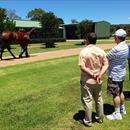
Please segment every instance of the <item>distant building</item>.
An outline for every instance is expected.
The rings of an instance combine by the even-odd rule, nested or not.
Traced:
[[[94,22],[93,25],[92,30],[94,30],[92,31],[96,33],[98,38],[109,38],[110,36],[110,23],[106,21],[101,21],[97,22]],[[64,24],[59,27],[59,37],[62,37],[68,39],[78,39],[78,38],[75,32],[76,32],[77,28],[77,23],[73,24]],[[40,34],[37,34],[37,38],[40,37],[41,37],[41,33],[43,33],[39,30],[41,29],[41,25],[39,21],[22,20],[14,20],[16,23],[16,28],[17,30],[22,28],[26,30],[31,29],[29,28],[35,27],[38,31],[39,29],[38,33]]]
[[[41,28],[41,25],[39,21],[35,21],[25,20],[14,20],[15,23],[16,21],[16,28],[26,28],[24,29],[29,28],[35,27],[36,28]]]
[[[94,22],[92,28],[93,32],[95,32],[96,33],[98,38],[109,38],[110,36],[110,23],[106,21],[100,21],[98,22]],[[63,37],[67,39],[77,39],[78,38],[75,32],[76,32],[77,28],[77,24],[79,23],[74,23],[76,24],[66,24],[62,25],[63,27]]]
[[[109,38],[110,36],[110,23],[106,21],[98,21],[100,22],[95,22],[95,26],[94,31],[97,35],[98,38]]]

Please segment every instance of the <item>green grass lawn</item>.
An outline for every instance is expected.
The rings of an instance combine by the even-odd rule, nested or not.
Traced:
[[[7,67],[0,69],[0,130],[130,130],[129,116],[130,110],[130,101],[126,101],[126,105],[127,115],[120,121],[110,121],[105,118],[103,124],[94,123],[92,128],[88,128],[84,126],[78,121],[77,116],[79,111],[83,111],[82,103],[80,101],[80,90],[79,81],[80,71],[78,65],[78,56],[71,56],[71,57],[35,62],[28,64],[24,64]],[[107,77],[105,74],[103,80],[104,81],[103,86],[103,96],[104,102],[111,110],[112,106],[112,98],[106,95],[106,83]],[[124,85],[124,91],[130,90],[129,86],[128,75],[127,71],[127,76]],[[105,113],[107,110],[105,107]],[[92,112],[95,112],[94,108]]]

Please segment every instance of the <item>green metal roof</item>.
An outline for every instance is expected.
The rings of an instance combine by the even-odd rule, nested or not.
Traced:
[[[32,27],[41,28],[41,25],[39,21],[35,21],[23,20],[14,20],[16,23],[16,27],[30,28]]]

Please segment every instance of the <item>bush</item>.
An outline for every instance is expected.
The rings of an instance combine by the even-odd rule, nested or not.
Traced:
[[[64,38],[40,38],[36,39],[31,39],[31,43],[40,43],[53,42],[51,41],[56,42],[66,42],[66,39]]]
[[[55,46],[55,42],[65,42],[67,40],[63,38],[45,38],[47,39],[43,39],[43,43],[45,43],[47,49],[48,48],[54,48]]]
[[[42,39],[38,38],[39,39],[32,39],[31,38],[30,43],[42,43]]]

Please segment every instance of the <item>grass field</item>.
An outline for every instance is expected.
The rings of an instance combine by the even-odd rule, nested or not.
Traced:
[[[126,105],[127,115],[120,121],[111,121],[104,119],[104,124],[93,123],[93,127],[89,128],[82,125],[78,120],[80,114],[84,113],[82,105],[80,101],[80,94],[79,77],[80,73],[78,65],[78,56],[73,56],[71,57],[63,58],[43,61],[39,62],[35,62],[28,64],[24,64],[7,67],[0,69],[0,130],[130,130],[129,116],[130,110],[130,101],[126,101]],[[109,110],[113,110],[112,103],[112,98],[106,95],[106,82],[108,76],[104,75],[103,81],[103,94],[105,114]],[[126,80],[124,84],[124,90],[129,91],[128,70]],[[94,108],[92,112],[95,112]]]

